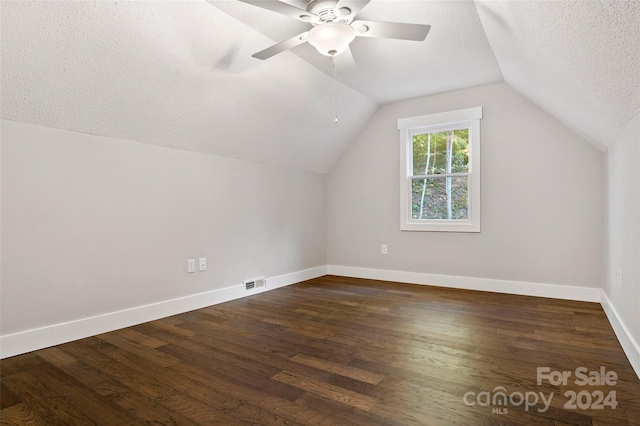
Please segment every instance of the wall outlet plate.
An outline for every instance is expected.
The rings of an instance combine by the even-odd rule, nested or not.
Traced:
[[[381,245],[381,254],[385,255],[388,254],[388,248],[386,244],[382,244],[384,245]]]
[[[199,258],[199,271],[206,271],[206,258]]]

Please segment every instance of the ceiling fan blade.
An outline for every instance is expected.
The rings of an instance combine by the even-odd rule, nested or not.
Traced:
[[[304,22],[310,22],[314,21],[318,18],[304,10],[284,2],[273,0],[239,0],[239,1],[268,10],[285,15]]]
[[[333,57],[335,62],[336,70],[339,73],[348,72],[354,70],[356,66],[352,53],[348,46],[345,51],[339,55]]]
[[[339,0],[334,9],[336,11],[342,8],[347,8],[351,11],[349,15],[352,19],[368,4],[369,4],[371,0]]]
[[[366,37],[385,38],[406,40],[423,41],[426,37],[431,27],[430,25],[402,23],[384,22],[357,20],[350,25],[356,30],[356,36]]]
[[[268,48],[256,53],[251,56],[261,60],[267,59],[277,54],[292,48],[306,42],[307,40],[307,32],[305,32],[289,39],[276,44]]]

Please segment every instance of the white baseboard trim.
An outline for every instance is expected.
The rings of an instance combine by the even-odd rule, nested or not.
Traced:
[[[326,275],[326,266],[312,268],[266,279],[265,289],[246,292],[243,285],[238,285],[127,309],[72,321],[0,336],[0,358],[5,358],[80,339],[166,317],[256,294],[296,283],[302,281]]]
[[[633,337],[611,302],[604,290],[601,291],[601,304],[616,335],[628,359],[636,373],[636,374],[640,379],[640,346]]]
[[[319,277],[327,274],[327,265],[317,267],[308,269],[274,277],[267,279],[267,289],[274,289]]]
[[[0,358],[5,358],[119,329],[264,292],[329,274],[333,275],[454,288],[553,298],[594,302],[600,302],[636,374],[640,377],[640,346],[633,338],[603,290],[599,288],[581,287],[444,275],[332,265],[327,265],[267,278],[265,289],[246,292],[241,284],[215,290],[82,319],[24,331],[0,337]]]
[[[389,270],[333,265],[327,265],[328,274],[341,276],[401,282],[415,284],[482,291],[521,295],[553,298],[593,302],[601,302],[601,288],[596,288],[538,283],[467,277]]]

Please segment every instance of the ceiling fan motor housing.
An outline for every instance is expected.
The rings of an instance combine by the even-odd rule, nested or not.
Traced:
[[[348,23],[348,18],[351,12],[347,7],[334,10],[338,3],[338,0],[312,0],[306,8],[307,12],[317,16],[321,22],[318,24],[320,25],[327,22],[341,22]]]

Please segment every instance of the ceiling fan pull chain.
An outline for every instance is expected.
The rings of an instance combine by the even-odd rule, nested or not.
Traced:
[[[335,59],[336,58],[332,57],[332,70],[334,82],[334,88],[335,110],[335,122],[337,125],[338,121],[338,91],[336,73],[336,68]]]

